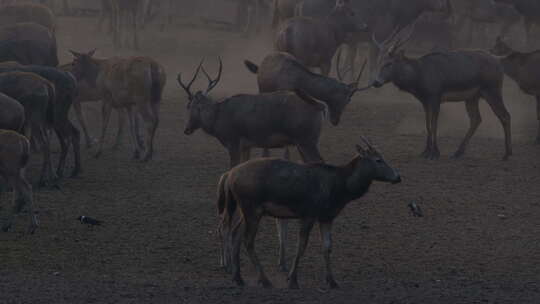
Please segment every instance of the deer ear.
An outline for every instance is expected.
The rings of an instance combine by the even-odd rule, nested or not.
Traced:
[[[89,51],[87,55],[91,57],[93,57],[93,56],[97,50],[98,49],[94,49],[90,51],[90,53]]]

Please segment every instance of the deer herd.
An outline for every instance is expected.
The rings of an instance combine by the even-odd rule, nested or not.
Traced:
[[[244,284],[240,269],[240,249],[243,244],[258,274],[258,282],[265,287],[271,286],[255,251],[255,239],[262,216],[276,217],[279,239],[279,267],[284,271],[288,270],[285,253],[288,220],[297,219],[300,223],[298,246],[288,277],[288,287],[298,288],[297,271],[314,224],[318,222],[322,241],[327,283],[332,288],[338,287],[331,268],[332,223],[348,203],[363,196],[374,181],[396,184],[401,182],[400,174],[384,160],[383,156],[367,138],[361,137],[351,161],[341,166],[326,164],[318,148],[325,117],[336,127],[354,94],[391,83],[419,100],[425,112],[427,139],[423,157],[434,160],[440,157],[437,139],[438,120],[442,102],[464,102],[471,126],[453,157],[461,157],[481,122],[479,102],[483,98],[500,121],[504,131],[506,161],[512,155],[511,120],[503,99],[503,82],[505,74],[516,82],[525,93],[536,97],[538,118],[540,122],[540,52],[522,53],[511,48],[501,36],[490,51],[462,50],[432,52],[420,57],[407,57],[404,47],[414,35],[418,14],[407,22],[395,22],[393,29],[381,42],[376,23],[371,17],[359,22],[355,2],[347,0],[276,1],[274,5],[275,50],[271,50],[260,64],[245,60],[246,68],[257,76],[258,93],[233,95],[218,101],[209,95],[222,79],[224,66],[220,58],[216,76],[208,73],[203,59],[190,78],[179,72],[176,82],[186,93],[188,119],[184,133],[189,136],[199,129],[218,140],[229,153],[231,169],[220,177],[217,192],[221,263],[239,286]],[[32,208],[32,189],[24,173],[34,149],[43,156],[39,186],[54,186],[64,174],[68,154],[71,148],[75,165],[71,177],[82,173],[79,130],[72,122],[68,112],[73,107],[87,146],[93,145],[80,104],[90,101],[102,101],[103,126],[95,157],[101,156],[112,109],[120,115],[117,144],[127,117],[134,159],[146,162],[152,160],[163,92],[168,79],[163,67],[155,60],[147,56],[96,58],[94,50],[87,52],[71,50],[73,62],[59,66],[56,36],[56,19],[51,10],[42,4],[14,3],[0,6],[0,174],[13,190],[13,206],[2,227],[5,232],[11,228],[16,214],[27,208],[30,215],[30,232],[34,232],[39,223]],[[108,17],[115,47],[140,47],[139,31],[143,24],[149,0],[102,0],[103,10],[99,27]],[[355,74],[354,55],[362,38],[371,44],[370,82],[362,88],[360,82],[368,61]],[[442,10],[448,0],[417,0],[413,6],[426,6],[421,10]],[[54,169],[50,149],[51,130],[62,146],[58,164]],[[304,163],[289,161],[289,147],[296,147]],[[269,158],[269,149],[285,148],[285,159]],[[200,76],[209,81],[205,89],[194,89],[193,85]],[[347,69],[343,70],[341,47],[348,45]],[[263,157],[250,160],[253,148],[264,148]],[[126,44],[126,25],[132,23],[132,41]],[[329,76],[334,58],[338,79]],[[350,71],[353,81],[346,83],[345,78]],[[540,125],[536,141],[540,144]]]

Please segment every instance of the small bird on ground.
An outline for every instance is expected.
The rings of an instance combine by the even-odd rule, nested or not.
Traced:
[[[418,217],[423,217],[424,215],[421,209],[415,202],[412,202],[408,204],[409,207],[413,216]]]
[[[95,226],[100,225],[104,222],[94,219],[90,217],[84,216],[80,216],[77,218],[81,223],[82,224],[86,224],[91,226]]]

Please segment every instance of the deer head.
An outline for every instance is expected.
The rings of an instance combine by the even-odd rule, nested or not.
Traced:
[[[97,49],[95,49],[85,53],[81,53],[71,50],[70,51],[74,58],[73,63],[73,67],[72,71],[74,75],[78,80],[82,80],[86,81],[92,85],[96,87],[96,82],[99,72],[99,66],[97,62],[93,57]]]
[[[213,80],[203,67],[204,60],[203,58],[197,68],[191,81],[186,85],[182,82],[181,73],[178,74],[177,80],[179,84],[185,91],[188,97],[187,109],[189,110],[189,119],[184,132],[187,136],[191,134],[201,127],[207,122],[214,119],[214,114],[212,110],[208,108],[208,105],[214,103],[212,99],[208,95],[218,84],[221,78],[223,67],[223,65],[220,57],[219,60],[219,70],[217,75]],[[192,92],[191,87],[199,75],[201,70],[208,80],[208,86],[204,92],[200,90],[195,93]]]

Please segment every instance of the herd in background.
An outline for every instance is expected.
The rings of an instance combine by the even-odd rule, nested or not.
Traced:
[[[338,125],[344,111],[356,93],[393,83],[396,87],[415,96],[422,104],[426,117],[427,142],[422,156],[428,159],[440,158],[437,137],[438,118],[442,102],[464,102],[471,124],[454,157],[461,157],[481,122],[479,100],[484,99],[501,122],[505,137],[505,160],[512,156],[511,119],[502,97],[504,74],[515,80],[526,94],[536,96],[538,118],[540,122],[540,52],[521,53],[511,48],[501,35],[491,50],[437,50],[415,58],[405,55],[404,46],[413,39],[419,39],[426,27],[421,19],[424,13],[437,13],[446,18],[455,18],[453,0],[273,0],[274,46],[260,64],[245,60],[246,68],[257,76],[259,94],[238,94],[216,102],[209,94],[220,82],[224,68],[220,58],[217,76],[209,75],[202,60],[187,84],[178,73],[177,82],[187,95],[188,120],[184,133],[189,136],[199,129],[216,138],[229,152],[231,170],[222,175],[218,187],[219,234],[222,242],[221,263],[238,285],[243,285],[239,261],[240,247],[243,243],[258,273],[258,282],[265,287],[271,286],[253,249],[260,217],[269,216],[276,218],[279,238],[279,267],[284,271],[288,270],[285,254],[288,219],[300,219],[298,250],[288,277],[289,288],[298,288],[297,270],[314,224],[318,222],[323,242],[327,284],[333,288],[337,287],[330,264],[332,223],[346,204],[363,196],[374,181],[400,183],[400,174],[386,162],[379,151],[365,137],[356,148],[357,155],[345,166],[326,165],[318,147],[325,115],[333,126]],[[88,101],[102,101],[103,124],[96,155],[101,154],[110,116],[114,108],[119,114],[118,143],[127,117],[134,159],[150,161],[154,151],[154,139],[159,123],[159,108],[167,78],[163,67],[155,60],[146,56],[99,59],[94,57],[94,52],[71,51],[74,62],[59,66],[55,15],[46,5],[14,2],[0,7],[0,173],[14,190],[14,208],[1,229],[9,231],[16,215],[27,205],[30,210],[30,233],[37,229],[38,223],[32,208],[32,188],[26,180],[25,171],[33,147],[39,150],[43,159],[39,185],[53,186],[64,174],[68,153],[72,148],[75,164],[71,176],[78,176],[82,171],[80,152],[80,132],[70,120],[69,111],[73,107],[88,146],[93,145],[83,114],[81,104]],[[138,31],[145,25],[152,0],[102,0],[102,14],[98,23],[99,28],[107,20],[115,47],[141,48]],[[540,5],[531,0],[494,0],[523,15],[528,34],[533,24],[540,23]],[[262,6],[270,7],[264,0],[238,0],[239,11],[249,14],[239,19],[248,28],[261,19]],[[53,168],[50,149],[50,130],[54,131],[62,148],[58,166]],[[370,53],[357,74],[356,57],[362,42],[369,43]],[[192,86],[201,73],[208,81],[207,89],[194,91]],[[304,164],[289,161],[289,146],[297,147]],[[284,159],[268,158],[270,149],[285,148]],[[370,80],[366,87],[360,87],[360,81],[369,60]],[[263,157],[249,161],[253,148],[264,148]],[[329,77],[333,61],[336,67],[338,79]],[[503,35],[509,26],[506,22],[502,29]],[[540,125],[536,142],[540,144]],[[342,64],[343,50],[348,53]],[[346,82],[348,74],[353,81]]]

